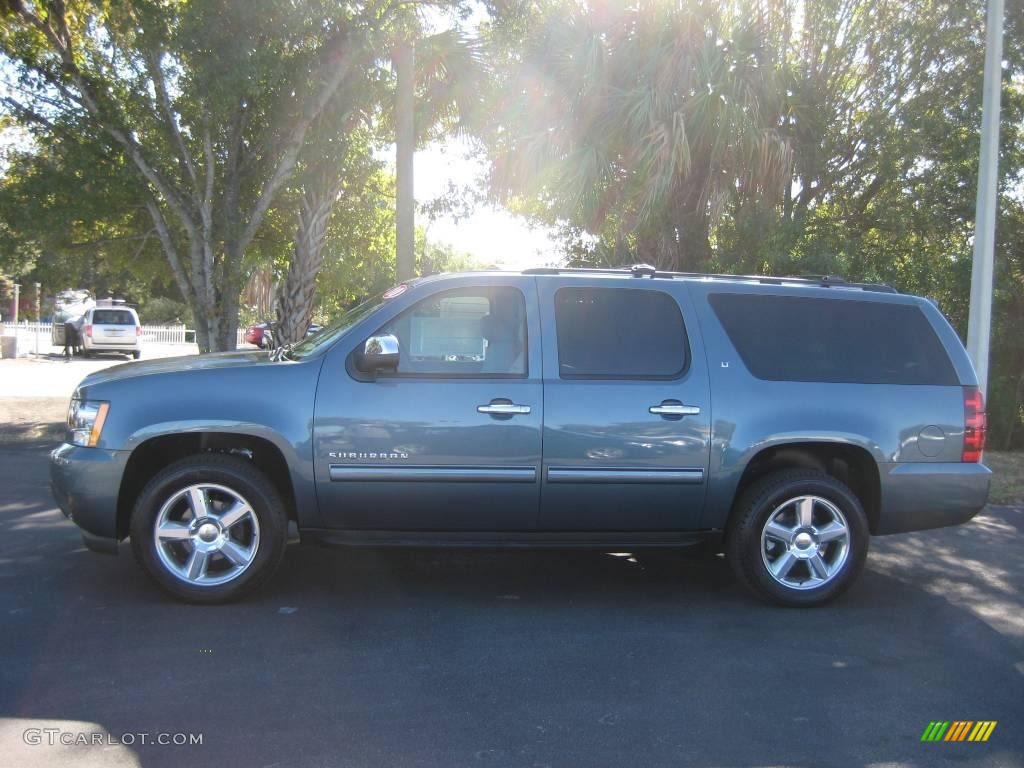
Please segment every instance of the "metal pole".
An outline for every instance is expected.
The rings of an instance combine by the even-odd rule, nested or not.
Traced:
[[[977,373],[981,392],[987,395],[994,265],[994,244],[997,201],[1002,46],[1004,5],[1003,0],[989,0],[987,9],[981,145],[976,205],[976,215],[967,348]]]
[[[411,279],[414,275],[415,262],[414,245],[414,202],[413,172],[415,144],[414,110],[415,106],[414,82],[415,78],[415,47],[412,38],[397,44],[393,55],[397,81],[396,94],[396,233],[397,246],[396,263],[397,280],[401,282]]]
[[[37,281],[35,284],[36,300],[35,304],[36,314],[35,345],[35,353],[38,358],[39,352],[39,339],[41,324],[41,284]]]

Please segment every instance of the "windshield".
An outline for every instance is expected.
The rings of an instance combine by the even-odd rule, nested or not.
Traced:
[[[315,334],[294,345],[288,352],[288,357],[292,359],[299,359],[309,356],[318,350],[330,344],[342,335],[353,325],[385,303],[384,293],[379,293],[349,310]]]

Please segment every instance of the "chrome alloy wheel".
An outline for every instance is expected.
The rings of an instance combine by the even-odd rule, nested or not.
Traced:
[[[156,519],[153,535],[159,559],[168,572],[191,586],[213,586],[227,583],[241,576],[253,562],[259,548],[260,530],[257,518],[250,504],[239,494],[225,486],[205,483],[188,486],[174,493],[162,506]]]
[[[806,495],[790,499],[779,505],[769,516],[761,532],[761,553],[766,568],[775,581],[790,589],[805,590],[817,588],[829,582],[840,572],[850,553],[850,531],[846,520],[839,508],[832,502],[820,496]]]

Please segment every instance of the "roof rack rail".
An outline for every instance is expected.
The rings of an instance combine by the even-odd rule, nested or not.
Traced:
[[[764,275],[744,275],[670,271],[657,269],[649,264],[636,264],[617,268],[599,267],[595,268],[581,267],[542,267],[525,269],[522,274],[537,275],[580,274],[594,274],[629,275],[640,278],[676,278],[734,280],[773,285],[808,285],[812,286],[845,288],[888,293],[899,293],[892,286],[882,283],[871,283],[851,282],[837,275],[768,276]]]

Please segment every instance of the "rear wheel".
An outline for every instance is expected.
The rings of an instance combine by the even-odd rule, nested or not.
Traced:
[[[773,473],[756,482],[744,493],[738,503],[727,536],[727,556],[739,580],[759,597],[781,605],[800,607],[819,605],[836,597],[847,589],[860,573],[867,555],[869,535],[868,523],[860,501],[846,485],[825,473],[807,469],[795,469]]]
[[[133,358],[133,359],[137,360],[140,359],[141,355],[141,351],[136,350],[131,353]]]
[[[153,478],[140,495],[131,518],[131,543],[136,559],[158,584],[176,597],[192,602],[217,603],[235,599],[268,580],[282,559],[286,542],[287,515],[276,489],[262,473],[246,461],[232,456],[205,454],[176,462]]]

